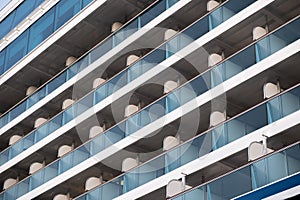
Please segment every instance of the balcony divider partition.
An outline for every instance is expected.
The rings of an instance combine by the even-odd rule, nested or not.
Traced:
[[[18,186],[27,181],[27,189],[31,190],[80,163],[119,141],[143,127],[158,119],[208,90],[207,86],[204,80],[206,77],[210,77],[210,70],[199,76],[162,98],[135,114],[84,144],[65,156],[24,180],[7,190],[4,194],[8,193],[9,191],[13,194],[19,194]],[[272,99],[270,103],[261,105],[250,112],[221,126],[216,127],[215,129],[205,134],[205,137],[200,139],[195,143],[202,144],[205,139],[205,147],[200,151],[205,154],[212,149],[214,150],[268,124],[268,120],[270,113],[272,120],[276,116],[283,117],[299,109],[299,93],[297,88],[290,92],[283,95],[277,98],[285,98],[285,100]],[[60,127],[63,120],[65,114],[63,113],[54,119],[58,122],[47,123],[39,128],[35,134],[30,134],[26,140],[22,139],[13,146],[12,150],[8,151],[8,156],[3,151],[1,154],[1,160],[3,161],[5,157],[13,156],[17,155],[20,151],[22,152],[24,148],[23,144],[30,144],[45,137],[53,127]],[[245,59],[240,59],[250,56],[254,61],[256,56],[253,50],[252,56],[248,54],[248,49],[254,49],[255,43],[233,56],[224,62],[219,64],[213,69],[227,67],[224,63],[232,63],[233,60],[244,63]],[[82,113],[86,108],[88,108],[98,94],[92,93],[88,95],[79,102],[69,108],[76,112]],[[263,39],[266,39],[273,34],[279,33],[284,30],[289,30],[294,27],[300,20],[297,19],[279,29]],[[179,163],[186,163],[197,155],[192,152],[197,152],[193,147],[190,152],[186,160]],[[160,113],[155,111],[154,107],[158,105],[165,108],[165,112]],[[171,153],[164,160],[167,164],[169,160],[173,160],[174,155],[178,155],[178,153]],[[166,167],[165,174],[175,168],[177,164],[172,163],[170,166]],[[283,105],[277,105],[276,102],[279,102]],[[183,98],[179,97],[182,95],[186,97]],[[287,102],[289,106],[284,106]],[[23,191],[26,187],[22,186]],[[246,68],[251,66],[242,66]],[[281,110],[276,109],[279,106]],[[298,38],[294,38],[291,42]],[[105,97],[101,97],[99,101]],[[236,74],[240,73],[237,70]],[[186,157],[182,157],[184,160]],[[35,183],[31,182],[35,180]]]
[[[226,174],[221,177],[193,189],[174,198],[174,200],[213,200],[237,199],[241,200],[246,199],[262,199],[269,196],[268,192],[264,192],[252,195],[246,194],[269,184],[276,184],[277,181],[285,181],[285,179],[294,179],[284,186],[275,188],[274,193],[279,193],[290,187],[296,186],[300,184],[300,145],[298,143],[281,151],[274,153],[245,166]]]
[[[182,47],[186,46],[209,31],[208,27],[210,15],[206,15],[183,32],[165,43],[157,49],[151,52],[141,60],[133,64],[132,66],[118,74],[71,106],[56,116],[40,127],[33,131],[16,143],[0,153],[0,165],[11,159],[23,151],[27,149],[70,121],[114,93],[122,87],[129,83],[167,58],[171,53],[165,49],[172,49],[172,53],[179,51]],[[168,113],[183,104],[208,90],[213,85],[210,80],[211,74],[209,73],[214,73],[214,70],[220,71],[223,65],[215,67],[218,69],[213,68],[212,72],[208,71],[202,75],[198,79],[191,82],[192,87],[187,87],[170,94],[162,105],[167,104],[166,111]],[[249,60],[246,64],[243,62],[238,64],[242,66],[241,69],[245,69],[255,63],[254,57],[255,59],[254,53],[247,55],[249,50],[245,50],[239,54],[235,56],[240,63],[239,57],[245,57]],[[56,81],[61,80],[62,83],[56,83],[55,86],[62,84],[68,74],[72,74],[72,78],[75,74],[67,70],[56,79]],[[247,0],[250,2],[243,1],[244,7],[239,7],[240,10],[256,0]],[[240,71],[235,71],[228,76],[224,77],[224,81],[236,74]],[[69,69],[79,68],[80,64],[76,63]],[[52,82],[50,82],[48,87],[43,88],[44,91],[49,91]],[[136,123],[141,125],[145,125],[150,122],[145,120],[143,123]],[[231,0],[227,2],[230,2],[236,7],[233,3],[239,0]],[[81,62],[88,60],[89,56],[86,56]],[[127,134],[131,134],[133,130],[128,129]],[[173,45],[174,41],[178,44],[175,49]],[[231,63],[230,59],[224,64]],[[193,39],[187,39],[186,35],[187,35]],[[133,116],[131,120],[135,120],[135,116]],[[202,86],[202,87],[195,90],[198,86]],[[228,6],[226,2],[223,6]],[[94,51],[92,51],[91,56],[93,55]],[[158,119],[155,117],[151,120]],[[250,50],[253,46],[249,46]],[[97,51],[98,47],[94,50]],[[227,66],[228,69],[231,66]]]
[[[65,0],[59,2],[33,24],[24,32],[18,36],[18,38],[11,43],[0,52],[0,76],[10,69],[13,66],[21,59],[53,33],[57,30],[66,22],[78,13],[88,5],[92,0]],[[5,24],[15,23],[23,19],[23,17],[29,7],[29,5],[33,5],[31,1],[27,1],[22,4],[20,10],[17,9],[6,19]],[[0,31],[1,35],[4,34],[12,28],[8,26],[8,27]],[[34,4],[41,3],[40,0]],[[22,7],[26,4],[26,9]]]
[[[45,1],[46,0],[26,0],[22,3],[14,10],[4,19],[0,22],[0,39],[1,39],[12,30],[25,18],[35,9]]]
[[[273,98],[230,119],[223,124],[206,131],[176,147],[142,164],[112,180],[79,197],[80,200],[89,199],[98,195],[104,195],[103,191],[106,191],[106,187],[110,188],[113,185],[119,184],[119,192],[115,193],[116,197],[134,189],[146,183],[172,171],[196,159],[222,147],[269,124],[268,119],[269,115],[274,116],[282,116],[280,119],[299,110],[300,110],[300,83],[298,85],[283,93]],[[269,104],[279,106],[283,109],[269,111],[268,106]],[[262,186],[260,176],[258,175],[254,183],[258,187]],[[218,137],[215,136],[217,130],[221,130],[219,129],[225,130],[220,133],[218,131]],[[278,177],[276,171],[272,176]],[[260,170],[259,166],[252,170]]]

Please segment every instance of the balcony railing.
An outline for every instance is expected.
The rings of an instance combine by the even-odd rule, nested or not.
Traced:
[[[45,0],[26,0],[21,4],[4,19],[0,24],[0,39],[2,38],[12,30],[25,18],[35,9],[45,1]],[[1,5],[3,4],[0,4],[0,11],[1,9]],[[1,72],[0,76],[2,74]]]
[[[137,63],[117,75],[98,88],[87,95],[79,101],[75,103],[67,109],[51,119],[45,124],[33,131],[13,145],[0,153],[0,164],[3,164],[19,154],[69,122],[87,110],[100,102],[141,75],[172,55],[173,54],[189,44],[194,40],[209,32],[209,25],[213,19],[210,14],[202,18],[197,22],[177,36],[167,42],[157,49],[153,51]],[[210,80],[214,79],[210,77],[216,77],[216,72],[220,71],[220,68],[224,68],[223,65],[220,65],[190,83],[190,85],[168,95],[165,100],[163,99],[156,103],[161,105],[166,108],[166,113],[160,113],[163,114],[156,117],[157,113],[153,115],[152,121],[147,121],[140,122],[142,126],[147,124],[169,112],[213,87],[218,82]],[[254,49],[254,45],[248,48],[234,57],[224,63],[226,69],[228,72],[230,68],[229,64],[234,63],[235,59],[240,62],[233,69],[231,73],[224,77],[224,81],[255,63],[256,59]],[[57,87],[63,83],[68,74],[73,77],[75,73],[72,74],[72,69],[81,67],[75,64],[70,69],[71,71],[67,71],[59,76],[63,81],[56,83]],[[229,6],[238,7],[235,3],[239,0],[231,0],[223,5],[228,9],[233,9]],[[243,1],[243,6],[239,6],[238,10],[234,9],[236,13],[251,3],[256,1],[253,0]],[[131,120],[137,120],[142,116],[149,112],[146,110],[141,112],[140,116],[133,116]],[[135,128],[127,128],[126,136],[135,131]],[[210,13],[213,15],[221,10],[221,7]],[[226,21],[231,16],[227,15],[224,19],[222,15],[222,20]],[[292,39],[296,40],[294,34],[291,34]],[[242,66],[236,71],[237,66]],[[82,60],[88,60],[88,56]],[[192,38],[187,39],[186,35]],[[253,50],[252,54],[248,53]],[[220,22],[220,18],[216,19]],[[43,91],[47,91],[46,87]],[[244,63],[246,59],[248,62]]]
[[[60,86],[72,78],[86,68],[92,63],[99,58],[119,44],[135,32],[143,27],[151,21],[178,1],[179,0],[161,0],[147,11],[138,16],[133,20],[104,41],[100,43],[100,45],[76,62],[69,68],[67,69],[58,76],[48,83],[42,87],[31,96],[8,112],[1,116],[0,121],[0,128],[3,127],[14,119],[22,113],[30,108],[42,99],[54,91]],[[0,65],[1,63],[1,55],[0,57]]]
[[[115,197],[130,191],[146,183],[172,171],[196,159],[220,148],[271,123],[297,111],[300,109],[300,85],[270,100],[247,111],[212,129],[200,134],[194,138],[159,156],[114,179],[110,182],[104,184],[94,190],[88,192],[79,198],[80,200],[89,199],[97,195],[101,196],[114,191]],[[86,144],[85,147],[81,147],[80,149],[89,149],[88,152],[92,151],[94,146],[104,146],[100,139],[101,135],[100,135],[96,143]],[[105,140],[109,141],[110,137],[107,134],[108,139]],[[275,119],[274,116],[280,116]],[[109,189],[114,187],[114,190]],[[271,117],[274,119],[270,121]],[[99,152],[96,150],[95,154]],[[103,143],[104,138],[102,138]]]
[[[239,196],[280,180],[291,179],[289,185],[292,181],[295,185],[299,185],[300,169],[300,145],[297,144],[286,149],[259,160],[247,166],[241,168],[211,182],[196,188],[181,195],[177,196],[174,200],[211,200],[218,199],[222,200],[229,199],[243,199],[243,197],[244,196],[238,197]],[[262,199],[268,196],[268,192],[264,192],[263,195],[252,197],[256,199]],[[279,187],[277,192],[285,191],[285,187]],[[244,199],[253,199],[249,197]]]
[[[181,166],[211,151],[215,150],[264,126],[286,116],[300,109],[299,99],[300,97],[300,89],[297,87],[271,100],[252,109],[244,114],[232,119],[226,123],[216,127],[212,130],[207,131],[191,141],[153,160],[149,164],[141,166],[141,169],[136,169],[142,171],[152,166],[160,166],[158,171],[153,171],[153,174],[148,174],[146,179],[143,178],[143,174],[141,174],[141,179],[137,182],[129,182],[130,178],[125,177],[130,176],[130,172],[121,178],[124,182],[123,186],[119,185],[124,193],[129,191],[147,181],[152,180]],[[35,174],[17,184],[3,193],[16,194],[20,191],[16,188],[21,187],[22,191],[26,188],[27,192],[70,169],[85,160],[93,156],[138,130],[182,105],[183,104],[201,94],[214,86],[214,84],[208,84],[204,82],[203,75],[200,76],[171,93],[155,102],[141,111],[118,124],[79,147],[67,155],[49,165]],[[268,41],[281,33],[292,30],[297,27],[300,19],[296,19],[264,38],[251,45],[222,63],[213,68],[218,70],[225,69],[229,70],[232,65],[234,70],[239,65],[243,70],[251,66],[251,62],[245,61],[250,57],[253,62],[259,62],[260,60],[256,61],[255,47],[259,45],[264,41]],[[213,75],[212,70],[208,70],[205,74],[205,80],[213,80],[206,74]],[[228,76],[225,76],[223,81],[240,72],[240,70],[236,70]],[[155,112],[157,105],[165,108],[165,112]],[[298,38],[293,39],[287,38],[286,46]],[[183,152],[181,157],[174,160],[174,156],[178,155]],[[253,49],[253,53],[249,55],[249,49]],[[94,100],[94,95],[86,99]],[[40,132],[39,136],[42,136],[44,132]],[[62,114],[60,121],[64,118]],[[132,172],[136,177],[136,172]],[[276,52],[273,48],[272,52]],[[172,161],[170,164],[168,160]]]
[[[66,22],[74,16],[80,11],[88,5],[92,0],[65,0],[61,1],[54,6],[45,14],[20,35],[19,34],[18,38],[11,43],[0,52],[0,75],[4,74],[7,71],[36,47],[48,37],[62,26]],[[31,1],[28,2],[32,3]]]

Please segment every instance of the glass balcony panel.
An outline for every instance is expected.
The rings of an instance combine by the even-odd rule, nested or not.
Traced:
[[[127,38],[138,30],[138,24],[139,18],[136,19],[132,21],[124,27],[119,31],[118,30],[114,36],[113,34],[113,47],[119,44]]]
[[[201,187],[194,189],[184,195],[176,197],[176,198],[173,199],[176,200],[207,200],[207,194],[206,187]]]
[[[127,71],[124,72],[118,75],[112,79],[107,82],[108,86],[108,93],[111,95],[112,94],[128,83],[127,78]]]
[[[140,16],[140,21],[141,27],[145,26],[147,24],[153,19],[159,15],[164,11],[166,10],[166,0],[163,0],[161,1],[155,5],[148,11],[144,13]]]
[[[57,77],[57,78],[53,80],[49,83],[47,85],[47,94],[49,94],[59,87],[60,86],[66,81],[66,77],[67,75],[66,71],[64,72]]]
[[[15,186],[14,188],[12,188],[8,190],[4,193],[4,200],[9,199],[7,200],[11,200],[16,199],[17,189]]]
[[[300,160],[298,155],[299,155],[300,151],[299,144],[296,145],[291,147],[285,150],[272,155],[256,162],[251,165],[252,185],[253,189],[255,189],[263,186],[293,174],[299,172],[300,166]],[[292,167],[295,170],[297,169],[297,171],[290,171],[288,165],[289,161],[291,161],[290,163]]]
[[[18,185],[15,189],[12,188],[12,190],[15,190],[14,193],[15,197],[21,196],[27,193],[29,189],[29,179],[25,179],[27,180],[23,181],[20,183]]]
[[[26,100],[26,109],[30,108],[31,107],[38,102],[43,98],[46,96],[46,88],[43,88],[40,90],[36,93],[35,93]],[[13,113],[11,112],[15,110],[15,109],[10,112]],[[20,106],[15,107],[17,108]],[[13,119],[16,117],[11,118]]]
[[[293,147],[286,150],[287,164],[288,175],[290,175],[296,173],[300,171],[300,145],[297,145]]]
[[[179,35],[178,35],[173,38],[167,43],[165,45],[166,54],[166,58],[170,57],[171,56],[184,47],[191,43],[193,40],[185,35],[181,34]]]
[[[101,45],[97,47],[90,52],[91,56],[91,62],[93,62],[97,60],[106,53],[110,50],[112,49],[113,45],[113,39],[112,37],[106,40],[102,43],[101,44]]]
[[[226,127],[227,135],[227,143],[229,143],[236,140],[257,129],[257,128],[251,125],[251,121],[254,121],[252,120],[246,121],[242,121],[238,119],[234,119],[228,123]]]
[[[209,15],[209,29],[211,30],[218,26],[219,25],[223,22],[225,21],[235,14],[231,9],[226,7],[227,6],[223,6],[218,8]]]
[[[42,182],[44,178],[45,171],[43,170],[42,170],[38,172],[31,177],[28,179],[30,179],[29,183],[29,187],[28,192],[34,188],[35,188],[42,184]]]
[[[16,13],[17,12],[13,12],[9,15],[1,22],[0,27],[1,27],[0,30],[0,37],[1,39],[12,30],[13,26],[13,23]]]
[[[300,38],[299,28],[300,26],[300,20],[298,19],[288,24],[283,28],[278,30],[269,36],[261,40],[256,44],[255,43],[256,58],[257,62],[264,59],[284,47]]]
[[[55,20],[55,31],[71,18],[81,10],[82,4],[81,6],[82,0],[63,0],[65,1],[61,1],[56,5]]]
[[[61,114],[63,114],[62,119],[63,120],[62,124],[66,124],[70,121],[75,118],[75,112],[76,114],[74,107],[75,106],[72,106],[68,108]]]
[[[126,122],[126,135],[125,135],[126,137],[131,134],[135,132],[141,128],[139,125],[140,123],[140,115],[136,114],[138,115],[134,115],[127,120],[126,120],[125,124]]]
[[[123,193],[125,193],[134,189],[141,185],[142,185],[164,174],[164,170],[163,168],[164,164],[164,160],[163,157],[159,157],[159,158],[147,163],[142,166],[135,169],[127,173],[123,176],[123,184],[124,182],[123,189]]]
[[[22,102],[22,103],[15,107],[10,113],[11,118],[13,119],[20,115],[24,112],[25,112],[27,108],[26,106],[26,102]]]
[[[256,130],[268,124],[267,117],[267,113],[266,106],[267,105],[263,104],[244,114],[232,120],[227,123],[221,125],[212,130],[212,135],[213,149],[215,150],[237,139],[242,137],[247,134]]]
[[[91,54],[90,54],[86,55],[86,56],[82,58],[78,61],[77,62],[72,64],[72,66],[68,69],[72,69],[71,68],[79,72],[83,71],[91,62]],[[78,65],[76,66],[73,68],[74,65]]]
[[[267,103],[268,115],[268,119],[269,123],[271,123],[294,112],[300,109],[300,89],[298,88],[296,88],[291,91],[273,99]]]
[[[210,71],[207,72],[193,80],[189,83],[193,90],[196,94],[198,96],[202,94],[212,88],[210,87],[211,83],[211,78]]]
[[[69,68],[67,70],[67,80],[70,80],[72,78],[81,71],[82,64],[84,61],[84,59],[82,59],[80,60],[75,63]]]
[[[217,66],[211,70],[211,87],[214,87],[222,83],[226,80],[241,72],[256,63],[255,58],[255,53],[254,48],[255,47],[251,46],[246,49],[232,57]]]
[[[89,4],[89,3],[93,1],[94,0],[83,0],[83,7],[84,7]]]
[[[49,134],[55,131],[62,126],[62,113],[58,115],[53,119],[51,120],[47,123],[48,125],[48,134]]]
[[[167,173],[189,162],[198,158],[199,156],[199,151],[200,147],[198,143],[194,143],[190,142],[182,145],[179,147],[166,153],[165,158],[165,173]]]
[[[286,161],[286,157],[285,152],[283,153],[278,153],[268,158],[267,158],[268,176],[268,181],[271,182],[275,181],[287,176],[288,175]]]
[[[159,48],[160,49],[157,49],[149,54],[144,58],[143,59],[144,62],[147,63],[151,63],[158,64],[165,60],[165,52],[164,50]],[[138,61],[141,62],[143,61]]]
[[[247,192],[251,190],[252,188],[250,178],[250,172],[249,168],[245,168],[230,174],[217,180],[212,182],[207,185],[207,189],[208,193],[207,195],[209,200],[227,200]]]
[[[83,146],[70,153],[63,157],[58,161],[59,169],[59,174],[60,174],[68,170],[74,166],[84,161],[89,158],[89,149],[85,149],[87,148],[84,146]]]
[[[20,140],[13,145],[12,145],[10,149],[9,158],[12,158],[16,156],[24,151],[30,147],[34,144],[34,135],[29,135],[25,137]]]
[[[121,140],[125,137],[125,128],[124,123],[117,126],[116,126],[106,132],[99,135],[94,138],[90,143],[90,151],[91,155],[94,155],[98,153],[108,147],[116,143]]]
[[[80,200],[94,200],[98,199],[105,200],[110,200],[122,194],[123,187],[122,185],[122,181],[121,179],[117,179],[105,184],[101,187],[91,191],[85,195],[77,199]]]
[[[147,120],[146,121],[149,119],[149,123],[158,119],[164,116],[165,114],[165,99],[161,99],[154,104],[144,109],[141,113],[141,115],[144,115]],[[141,125],[144,126],[148,123],[144,123],[144,121],[142,121]],[[147,117],[148,115],[149,117],[149,118]]]
[[[9,160],[9,154],[10,150],[8,149],[4,150],[2,153],[1,151],[0,158],[0,165],[4,164],[5,163]]]
[[[0,38],[2,39],[4,37],[14,28],[23,20],[35,9],[43,2],[45,1],[43,0],[33,0],[29,1],[25,1],[21,4],[6,17],[0,24]]]
[[[59,171],[58,162],[56,162],[52,164],[34,174],[30,177],[31,181],[31,186],[30,190],[32,190],[36,188],[46,182],[52,179],[57,176]]]
[[[281,96],[282,108],[282,116],[284,117],[298,110],[299,110],[300,106],[300,93],[296,94],[293,93],[297,91],[295,90],[294,90]],[[298,89],[297,87],[298,92],[300,91],[299,87]]]
[[[285,155],[275,154],[269,158],[261,160],[255,163],[251,166],[252,178],[252,183],[254,188],[258,188],[285,176],[286,176],[287,172],[285,162]]]
[[[197,96],[190,84],[187,84],[180,88],[181,89],[176,90],[168,95],[166,98],[166,113],[169,113],[179,107],[183,105],[189,101],[193,99]]]
[[[108,88],[109,86],[110,85],[106,84],[101,86],[94,92],[94,100],[95,104],[100,102],[105,99],[105,98],[109,96],[108,92]]]
[[[78,116],[89,109],[89,108],[93,107],[94,95],[95,94],[91,93],[89,94],[81,99],[81,100],[74,104],[72,107],[74,107],[73,110],[75,115],[74,116],[74,117]]]
[[[157,64],[155,63],[147,63],[146,61],[142,60],[136,63],[132,66],[129,68],[128,69],[127,75],[128,77],[128,82],[130,82],[135,79],[139,77],[142,74],[149,70]]]
[[[269,56],[273,53],[285,46],[286,46],[286,42],[280,38],[279,38],[274,35],[268,37],[263,39],[256,44],[256,48],[257,62],[258,62]]]
[[[5,70],[6,71],[14,64],[26,55],[28,46],[28,44],[27,42],[29,33],[28,29],[20,35],[12,44],[7,47],[6,51]]]
[[[208,24],[209,26],[208,20],[208,16],[205,17],[201,19],[201,20],[197,22],[189,28],[184,31],[183,33],[187,36],[194,40],[198,39],[199,38],[203,35],[209,31],[209,29]]]
[[[33,49],[50,35],[54,32],[53,24],[54,20],[55,8],[53,7],[35,23],[31,26],[30,31],[28,46],[29,45],[28,51],[30,51]]]
[[[5,69],[4,70],[5,56],[5,51],[1,51],[0,54],[0,74],[4,73]]]
[[[0,122],[0,126],[3,127],[4,126],[9,122],[10,112],[1,117]]]
[[[36,130],[34,132],[34,143],[35,143],[41,140],[47,136],[49,132],[49,125],[47,124],[45,124],[43,125]]]
[[[243,9],[256,1],[257,0],[250,0],[244,1],[232,0],[227,3],[213,11],[209,16],[209,29],[211,30],[219,25]]]

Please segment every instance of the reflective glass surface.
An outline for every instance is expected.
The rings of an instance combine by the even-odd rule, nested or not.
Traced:
[[[0,39],[2,39],[4,37],[12,30],[24,19],[34,10],[45,1],[43,0],[26,0],[22,3],[14,10],[4,19],[0,22]],[[6,2],[8,4],[10,1],[1,0],[0,6],[0,10],[1,10],[1,6],[5,5]]]
[[[80,11],[89,3],[93,0],[61,0],[54,6],[44,15],[40,18],[34,23],[24,32],[15,40],[2,50],[3,54],[5,54],[5,59],[4,63],[0,63],[0,76],[4,73],[17,63],[21,59],[42,42],[49,36],[58,29],[66,22],[74,16]],[[45,0],[26,0],[16,9],[7,17],[1,22],[0,27],[0,38],[4,37],[8,33],[19,23],[27,16]],[[13,50],[17,47],[23,48],[18,50]]]
[[[173,199],[176,200],[216,200],[238,199],[242,200],[251,199],[262,199],[269,196],[269,192],[275,192],[271,190],[257,193],[253,196],[251,195],[239,196],[284,178],[295,179],[290,184],[294,181],[297,186],[299,184],[300,158],[300,145],[298,144],[289,148],[257,161],[250,165],[228,174],[214,181],[196,188]],[[289,188],[280,187],[277,188],[278,192],[284,191],[284,190]]]
[[[146,183],[172,171],[184,165],[221,147],[269,124],[268,119],[270,112],[268,105],[280,102],[280,106],[284,107],[289,106],[294,107],[294,110],[288,111],[284,109],[275,112],[283,117],[300,109],[299,100],[300,102],[300,86],[299,86],[284,93],[283,94],[268,101],[263,104],[251,109],[243,114],[232,119],[206,132],[201,134],[193,139],[180,145],[128,172],[117,178],[123,180],[123,193],[130,191]],[[265,167],[262,167],[260,162],[256,168],[251,170],[257,170],[257,172],[250,175],[250,171],[244,170],[239,171],[236,176],[229,176],[220,182],[215,182],[210,185],[210,188],[205,188],[204,192],[209,189],[210,191],[210,199],[214,199],[214,195],[221,195],[225,197],[221,199],[227,199],[233,195],[237,196],[248,191],[247,189],[260,187],[267,183],[272,182],[286,176],[286,172],[290,171],[290,174],[299,171],[300,167],[300,156],[297,162],[291,158],[288,158],[291,164],[287,167],[282,167],[282,161],[283,160],[277,160],[274,156],[268,160],[270,166],[276,165],[277,162],[281,163],[273,172],[269,171],[267,172],[261,170]],[[226,181],[243,180],[243,178],[247,173],[251,178],[252,176],[253,183],[249,182],[250,183],[241,185],[238,182],[236,186],[239,190],[233,190],[231,186],[224,184]],[[193,197],[201,196],[205,199],[207,194],[203,194],[203,188],[200,188],[187,195],[187,197]],[[78,199],[89,199],[90,191]],[[101,187],[105,187],[105,184],[94,190],[101,190]],[[232,182],[232,184],[236,184],[236,182]],[[263,174],[268,173],[268,175]]]
[[[185,34],[192,33],[196,38],[195,31],[190,31],[190,29],[197,29],[201,26],[201,32],[196,36],[200,37],[205,33],[209,31],[208,26],[209,21],[207,16],[206,16],[186,30],[166,43],[158,49],[149,54],[144,58],[126,70],[116,76],[89,94],[84,98],[78,102],[74,103],[71,107],[56,116],[47,123],[30,133],[29,135],[36,135],[33,143],[36,143],[74,118],[111,95],[119,89],[138,77],[170,56],[171,56],[169,52],[177,52],[184,46],[190,44],[193,40],[189,39],[188,41]],[[211,81],[212,71],[208,71],[179,90],[172,93],[166,97],[166,100],[161,100],[163,105],[168,113],[185,103],[199,95],[210,89],[213,82]],[[68,79],[68,75],[72,75],[74,73],[68,73],[68,69],[44,88],[29,98],[30,102],[29,106],[40,100],[40,97],[54,90],[55,86],[59,86]],[[78,69],[78,66],[83,62],[85,67],[88,56],[71,66],[70,70]],[[143,115],[147,115],[148,111],[141,111],[140,117],[135,117],[138,121]],[[1,153],[0,158],[2,154],[6,154],[5,151],[12,151],[15,145],[13,145]],[[141,121],[143,125],[151,122],[159,116],[155,116],[152,120]],[[127,135],[134,132],[135,128],[127,128]],[[236,56],[245,57],[245,52],[248,53],[247,51],[244,51]],[[18,148],[19,153],[27,149],[27,147],[22,148]],[[232,76],[239,73],[241,71],[235,71],[229,75]],[[222,70],[223,65],[215,67],[219,70]],[[0,164],[4,164],[5,160],[4,158],[0,160]],[[87,98],[91,100],[87,103],[83,103]],[[15,156],[9,156],[6,161],[11,159]],[[241,66],[240,68],[244,69],[250,66]],[[174,43],[178,44],[175,49],[173,45]],[[252,59],[256,58],[253,51]],[[21,105],[26,108],[24,101]],[[251,60],[251,55],[246,54],[246,57],[250,57]],[[161,5],[159,2],[154,8]],[[231,77],[225,77],[224,81]],[[6,117],[2,120],[8,121]],[[168,51],[171,47],[173,51]],[[40,133],[42,129],[44,134]],[[206,24],[207,29],[204,28]],[[54,88],[52,84],[55,84]],[[17,111],[21,112],[21,109]]]
[[[118,31],[111,37],[106,40],[84,57],[75,63],[61,74],[37,91],[31,96],[0,118],[0,128],[4,126],[21,114],[52,92],[90,65],[93,62],[101,57],[132,34],[134,32],[140,29],[148,22],[155,18],[171,6],[175,4],[178,0],[162,0],[156,4],[147,11],[143,13],[130,23]],[[33,49],[38,44],[52,33],[53,25],[52,23],[55,19],[57,8],[53,6],[53,9],[49,10],[44,16],[31,26],[30,31],[28,30],[15,40],[20,42],[11,44],[6,51],[0,52],[0,64],[5,62],[14,62],[15,58],[20,58],[26,54],[27,49]],[[70,6],[66,3],[70,0],[66,0],[61,6]],[[27,38],[28,36],[31,42],[27,43]],[[5,71],[4,68],[0,67],[0,71]],[[74,9],[76,4],[72,4]],[[84,2],[88,3],[88,1],[86,0]],[[74,12],[73,9],[69,8],[70,9]]]
[[[121,179],[124,180],[122,191],[124,193],[156,177],[173,170],[186,163],[196,158],[220,147],[266,125],[271,122],[269,118],[277,120],[274,116],[279,116],[283,117],[299,109],[299,87],[273,99],[267,103],[259,106],[248,112],[218,127],[195,139],[187,145],[183,145],[165,154],[153,161],[153,166],[161,166],[158,171],[148,174],[146,178],[141,175],[141,178],[130,178],[130,173],[128,173]],[[37,173],[19,183],[11,189],[17,188],[19,184],[23,186],[20,193],[12,192],[18,195],[24,194],[24,188],[28,188],[29,191],[35,188],[54,177],[62,173],[90,157],[96,154],[127,136],[175,109],[189,100],[195,98],[214,85],[203,83],[212,76],[212,70],[195,79],[189,83],[166,96],[145,109],[132,116],[125,121],[113,127],[64,157],[41,170]],[[119,89],[120,85],[115,86],[116,81],[112,79],[104,85],[98,88],[95,92],[91,93],[68,109],[35,131],[35,134],[31,134],[18,142],[13,150],[1,152],[1,161],[7,157],[14,156],[19,152],[24,151],[23,147],[27,148],[35,142],[43,138],[69,121],[75,116],[82,113],[88,108],[94,105],[105,98],[109,94]],[[232,60],[242,60],[235,56],[241,56],[241,55],[252,57],[254,63],[259,61],[256,55],[258,51],[253,50],[258,43],[256,43],[215,67],[221,69],[230,66],[236,67],[236,64],[232,65]],[[134,76],[126,71],[117,78],[126,77],[124,84]],[[299,20],[297,19],[279,30],[292,27],[294,29]],[[154,112],[156,106],[165,107],[165,112]],[[240,72],[240,69],[221,79],[223,81]],[[244,58],[240,65],[244,64],[246,68],[250,66],[248,60]],[[285,104],[280,106],[281,110],[271,109],[277,106],[276,101]],[[253,54],[247,56],[242,54],[252,48]],[[160,57],[155,56],[156,59],[165,59],[167,56],[164,50],[164,56]],[[184,153],[180,158],[176,157],[178,151]],[[263,39],[271,38],[277,31]],[[177,36],[169,42],[176,40],[181,37]],[[23,183],[26,183],[28,180],[28,187],[24,187]],[[138,182],[130,182],[127,180],[138,180]],[[165,43],[166,48],[171,43]],[[140,66],[139,62],[133,66]],[[198,87],[202,85],[206,84],[206,87]],[[227,62],[231,65],[223,65]],[[38,175],[41,178],[33,178]],[[144,165],[140,167],[149,168]],[[288,42],[293,42],[296,38]],[[288,99],[286,100],[276,100],[278,99]],[[135,177],[138,173],[133,173]],[[38,179],[38,183],[33,181]],[[287,104],[292,106],[284,106]],[[47,170],[51,171],[48,174]],[[286,45],[290,43],[286,42]],[[208,77],[207,73],[210,73]]]

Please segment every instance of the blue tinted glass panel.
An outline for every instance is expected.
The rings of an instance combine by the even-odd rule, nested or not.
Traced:
[[[2,39],[6,34],[10,32],[12,26],[12,22],[13,22],[15,16],[15,12],[12,13],[1,22],[0,27],[0,38]]]
[[[28,30],[24,32],[9,46],[8,47],[6,51],[6,60],[5,71],[11,67],[13,65],[19,60],[25,56],[27,52],[27,47],[28,47],[27,43],[28,39]]]
[[[30,34],[29,51],[30,51],[34,48],[50,35],[52,32],[53,34],[53,28],[54,12],[54,8],[52,8],[31,27]]]
[[[84,7],[89,4],[89,3],[93,1],[94,0],[83,0],[83,7]]]
[[[4,71],[5,56],[5,51],[1,51],[3,52],[0,52],[0,73],[1,75]]]
[[[230,174],[224,177],[213,182],[208,185],[208,194],[211,198],[212,199],[223,200],[230,199],[237,196],[247,192],[251,190],[252,189],[251,185],[250,176],[250,171],[248,167],[245,168]]]
[[[35,7],[35,3],[31,0],[31,1],[26,0],[28,1],[25,1],[22,5],[17,8],[16,13],[12,26],[14,27],[18,25],[21,21],[33,11]]]
[[[43,2],[45,1],[43,0],[27,0],[22,3],[12,12],[0,23],[0,38],[2,38],[7,34],[22,21],[35,9]],[[2,3],[3,0],[1,0]]]
[[[166,9],[166,1],[164,0],[162,1],[161,1],[157,4],[151,9],[147,12],[142,15],[140,19],[141,23],[141,26],[143,26],[149,22],[161,13]]]
[[[55,30],[57,29],[72,17],[78,12],[80,11],[81,7],[81,0],[64,0],[66,1],[61,1],[57,4],[56,9],[55,22]]]

